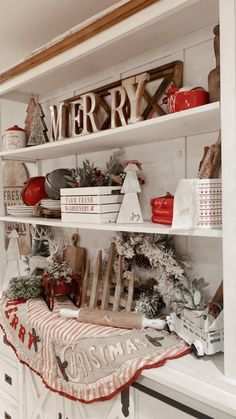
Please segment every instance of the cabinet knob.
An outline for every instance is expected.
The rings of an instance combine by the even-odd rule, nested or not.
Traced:
[[[9,344],[5,335],[3,337],[3,343],[8,346],[9,346]]]
[[[7,374],[5,372],[5,382],[9,384],[10,385],[12,385],[12,377],[11,377]]]
[[[12,417],[6,412],[4,412],[4,419],[12,419]]]

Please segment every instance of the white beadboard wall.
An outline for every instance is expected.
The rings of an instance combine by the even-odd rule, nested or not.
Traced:
[[[1,102],[0,124],[1,131],[1,135],[3,134],[5,130],[14,125],[19,125],[17,126],[23,127],[24,126],[24,122],[26,115],[26,106],[24,103],[16,102],[11,100],[1,99],[0,104]]]
[[[208,134],[172,140],[155,144],[147,144],[140,146],[124,148],[125,158],[138,159],[143,162],[143,172],[146,178],[146,183],[141,194],[140,199],[144,218],[150,218],[150,197],[163,195],[167,191],[174,193],[178,179],[185,177],[189,178],[196,177],[198,167],[203,151],[203,147],[216,141],[218,132]],[[99,73],[100,80],[95,78],[78,82],[79,89],[74,85],[67,89],[63,88],[63,94],[56,92],[51,100],[44,97],[39,99],[42,103],[46,115],[45,119],[49,128],[49,105],[58,103],[64,99],[86,90],[83,86],[90,86],[88,90],[92,90],[94,86],[105,84],[120,77],[125,77],[174,60],[179,59],[184,61],[184,85],[191,86],[200,86],[207,89],[207,77],[209,72],[215,65],[212,28],[203,28],[200,32],[192,33],[184,42],[180,40],[154,51],[148,51],[144,57],[138,57],[130,63],[122,63],[116,68],[111,69],[110,78],[106,83],[98,82],[105,77]],[[210,292],[214,293],[222,278],[222,241],[218,239],[193,237],[187,238],[177,237],[176,242],[177,249],[181,254],[188,255],[193,267],[190,274],[197,277],[204,276],[210,284]],[[44,161],[42,163],[42,174],[61,167],[74,167],[82,162],[86,157],[102,168],[112,152],[107,151],[86,155],[74,156]],[[26,105],[2,100],[1,107],[1,131],[15,123],[22,126],[24,122]],[[93,261],[98,249],[103,249],[108,246],[111,233],[103,232],[80,230],[81,237],[80,245],[89,249],[89,256]]]

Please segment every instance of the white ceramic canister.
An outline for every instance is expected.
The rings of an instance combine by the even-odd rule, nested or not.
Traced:
[[[16,125],[12,127],[8,128],[5,132],[2,137],[2,149],[6,151],[8,150],[12,150],[20,148],[26,147],[26,134],[25,130],[21,128]]]

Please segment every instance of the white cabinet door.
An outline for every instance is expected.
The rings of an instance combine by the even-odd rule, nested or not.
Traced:
[[[134,419],[133,410],[132,397],[129,398],[129,408],[124,409],[125,416],[122,411],[122,407],[121,398],[124,396],[119,395],[115,397],[110,400],[98,402],[87,404],[65,400],[65,419],[123,419],[127,417],[130,419]],[[133,389],[129,390],[132,394]]]
[[[178,409],[167,403],[155,398],[148,395],[140,391],[135,390],[135,419],[190,419],[195,417],[183,411]]]
[[[14,365],[14,362],[13,364],[8,362],[4,357],[0,355],[0,392],[6,393],[15,401],[13,402],[17,402],[18,396],[18,384],[19,386],[18,379],[18,364]]]
[[[18,410],[17,407],[12,404],[4,397],[3,397],[0,392],[0,418],[3,419],[17,419],[19,418],[18,414]]]
[[[40,378],[27,367],[24,367],[25,388],[24,415],[24,419],[64,419],[63,404],[63,397],[45,388]]]

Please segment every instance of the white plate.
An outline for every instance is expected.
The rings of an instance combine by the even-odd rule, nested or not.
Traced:
[[[22,206],[7,206],[8,209],[17,210],[33,210],[34,208],[35,207],[30,207],[24,206],[26,207]]]
[[[17,217],[28,217],[35,216],[35,213],[30,214],[32,213],[9,213],[9,215]]]
[[[41,204],[42,207],[47,208],[56,209],[60,209],[61,207],[61,205],[53,206],[54,205]]]
[[[9,212],[15,213],[15,212],[19,213],[23,212],[24,213],[30,213],[35,211],[31,209],[30,210],[26,210],[20,209],[22,210],[19,209],[13,210],[9,208],[6,210]]]
[[[61,201],[59,200],[50,200],[44,199],[46,200],[41,200],[41,206],[47,209],[52,210],[60,210],[61,208]]]
[[[7,206],[7,209],[13,211],[30,211],[34,210],[34,206],[29,206],[31,207],[20,205],[22,206]]]
[[[61,200],[44,199],[42,199],[41,202],[41,204],[56,204],[56,205],[60,204]]]
[[[60,202],[59,204],[53,204],[45,203],[41,203],[41,206],[45,206],[53,208],[56,207],[54,208],[58,207],[62,207],[61,206]]]

